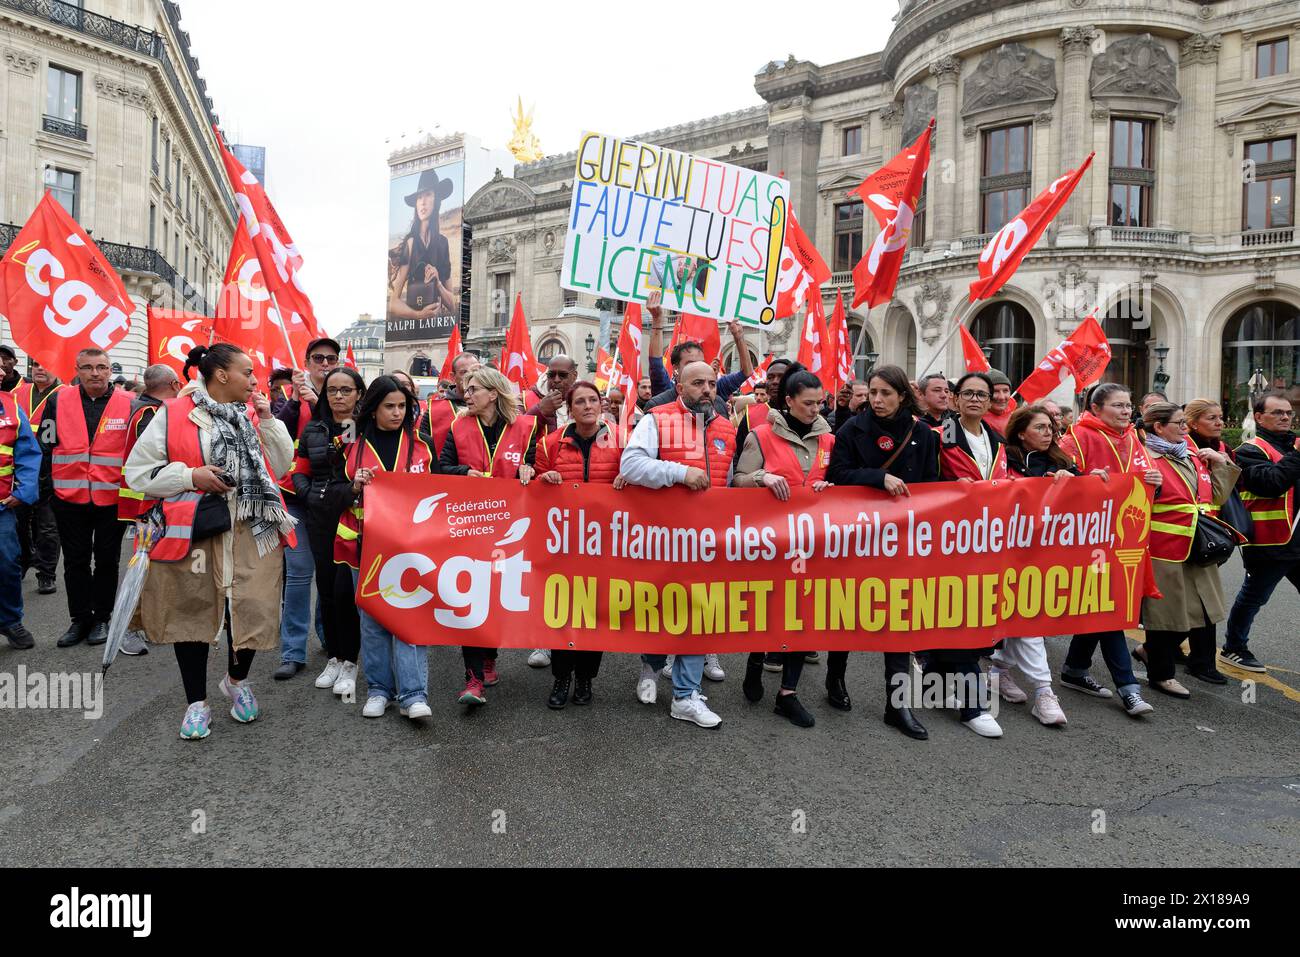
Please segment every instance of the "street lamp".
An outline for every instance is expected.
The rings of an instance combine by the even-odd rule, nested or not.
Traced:
[[[982,351],[988,364],[992,367],[992,358],[994,350],[993,346],[983,346]]]
[[[1268,388],[1268,380],[1262,368],[1256,368],[1248,383],[1252,405],[1255,399]]]
[[[868,376],[873,369],[879,357],[878,353],[873,351],[866,353],[865,358],[867,364],[866,367],[866,372]]]
[[[597,365],[594,356],[594,351],[596,343],[594,335],[589,332],[585,339],[585,344],[587,352],[587,365],[589,374],[597,372]]]
[[[1158,368],[1153,378],[1153,391],[1165,393],[1171,377],[1165,372],[1165,361],[1171,348],[1160,342],[1154,349],[1158,362]]]

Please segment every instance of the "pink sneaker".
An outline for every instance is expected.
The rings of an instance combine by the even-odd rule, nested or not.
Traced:
[[[482,705],[488,703],[484,693],[484,684],[477,678],[470,673],[465,688],[459,697],[459,703],[470,705]]]
[[[990,673],[990,681],[1004,700],[1010,703],[1022,703],[1026,701],[1028,696],[1025,691],[1016,684],[1009,671],[999,671]]]
[[[484,671],[483,686],[494,686],[499,683],[500,678],[496,666],[496,659],[486,659],[484,663]]]

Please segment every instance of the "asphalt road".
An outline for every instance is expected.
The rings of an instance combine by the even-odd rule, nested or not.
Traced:
[[[468,714],[454,700],[462,684],[459,649],[434,648],[429,665],[433,720],[419,728],[392,712],[376,721],[311,685],[325,658],[313,652],[307,670],[290,683],[269,680],[278,655],[260,655],[252,675],[263,716],[243,727],[217,707],[220,653],[212,655],[213,732],[204,742],[184,742],[176,735],[186,706],[171,649],[117,662],[105,683],[103,717],[92,721],[73,711],[0,709],[0,844],[7,865],[668,865],[855,865],[1294,866],[1300,848],[1300,600],[1285,582],[1258,622],[1251,649],[1274,668],[1247,704],[1240,683],[1214,689],[1186,677],[1195,697],[1184,703],[1150,692],[1157,713],[1138,722],[1114,704],[1059,691],[1071,724],[1064,730],[1042,728],[1022,705],[1001,708],[1005,738],[985,741],[961,726],[952,714],[925,712],[932,739],[913,743],[880,721],[882,667],[879,655],[856,654],[849,660],[853,713],[832,711],[822,693],[824,665],[805,669],[801,697],[817,717],[817,728],[801,731],[771,713],[778,676],[767,675],[768,698],[753,706],[742,697],[743,655],[724,656],[727,680],[705,690],[724,723],[712,732],[667,717],[668,682],[654,708],[635,701],[636,660],[607,654],[592,707],[548,711],[549,673],[527,668],[525,651],[506,652],[488,706]],[[17,652],[0,643],[0,672],[97,672],[101,649],[53,647],[67,623],[64,596],[39,597],[33,575],[27,580],[28,625],[39,640],[35,651]],[[1224,570],[1226,587],[1234,595],[1242,572],[1236,560]],[[1049,640],[1049,656],[1058,670],[1067,640]],[[1099,656],[1093,674],[1109,683]]]

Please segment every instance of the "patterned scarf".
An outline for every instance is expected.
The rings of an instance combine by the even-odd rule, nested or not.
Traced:
[[[1148,433],[1146,445],[1149,450],[1160,455],[1177,459],[1183,462],[1187,461],[1190,454],[1188,444],[1186,440],[1176,443],[1169,442],[1152,433]]]
[[[261,558],[278,546],[281,534],[289,535],[296,523],[283,506],[278,488],[271,478],[264,463],[260,439],[249,418],[245,402],[218,403],[210,397],[202,380],[195,378],[190,394],[196,405],[209,414],[213,423],[211,442],[211,463],[224,469],[228,475],[236,477],[236,520],[248,522]]]

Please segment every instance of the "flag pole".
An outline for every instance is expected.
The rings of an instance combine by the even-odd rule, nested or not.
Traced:
[[[975,304],[965,299],[955,316],[949,332],[943,340],[925,368],[917,377],[918,382],[926,375],[946,349],[948,345],[967,319],[970,311]]]

